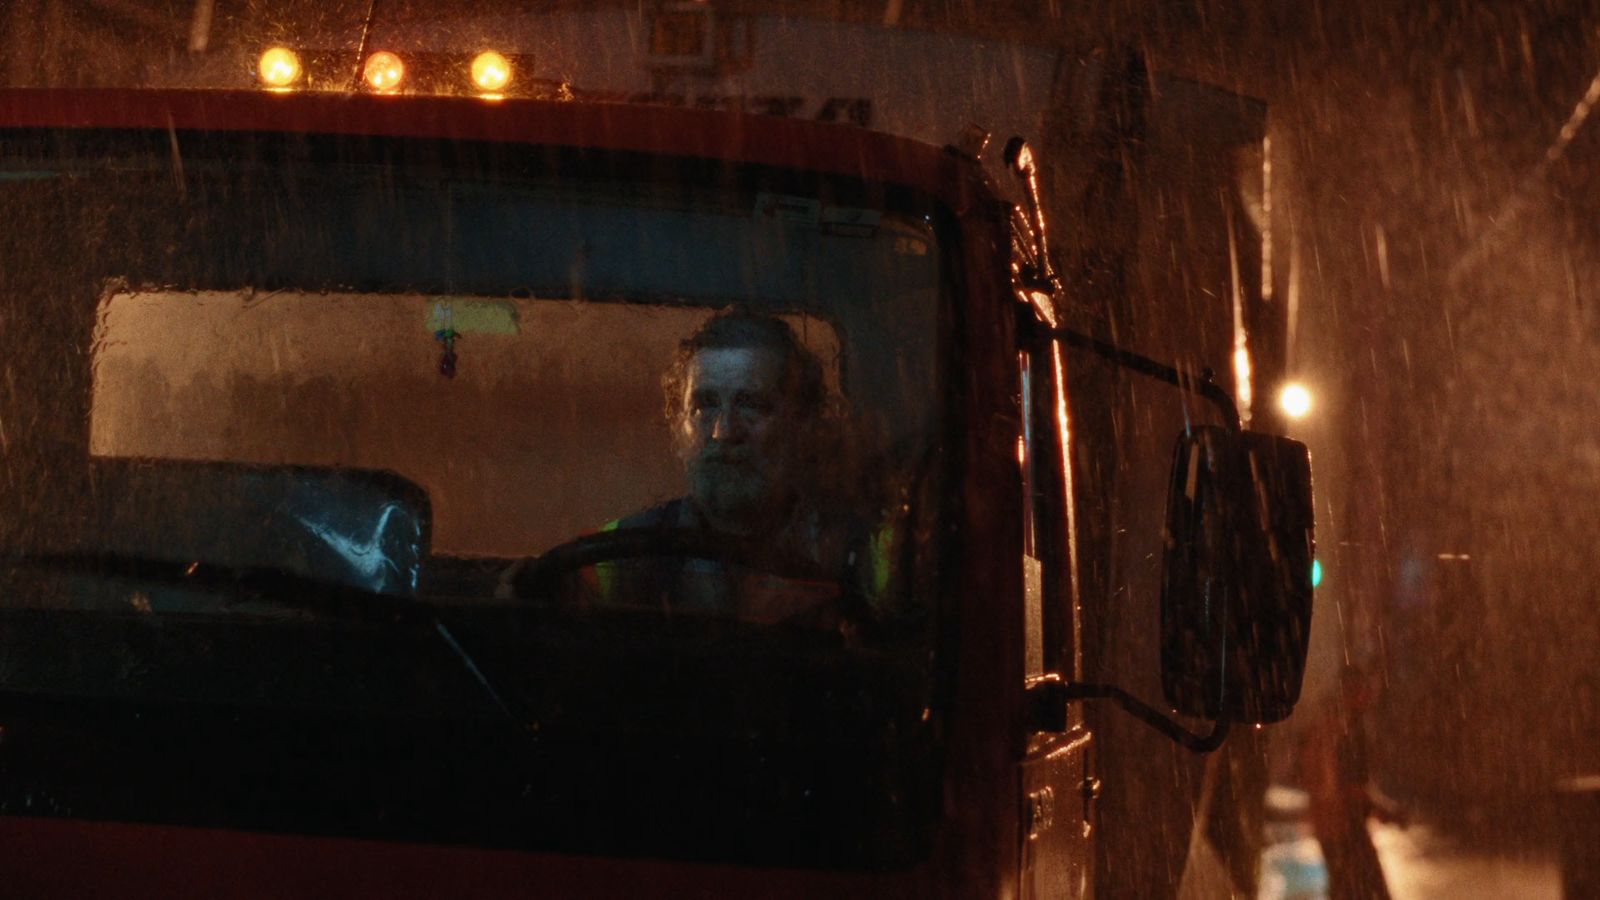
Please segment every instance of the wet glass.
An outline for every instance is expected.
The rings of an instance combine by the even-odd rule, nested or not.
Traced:
[[[5,436],[0,689],[130,710],[193,704],[199,718],[315,709],[348,727],[377,718],[437,731],[447,721],[507,784],[472,783],[438,809],[473,800],[538,846],[555,840],[502,788],[519,777],[559,808],[561,764],[524,769],[538,755],[600,766],[590,740],[632,733],[662,753],[690,745],[727,804],[802,808],[789,824],[865,817],[822,849],[735,838],[740,818],[701,816],[728,839],[684,843],[649,822],[683,799],[666,797],[634,827],[573,832],[577,847],[636,840],[640,851],[831,863],[913,852],[931,815],[934,558],[948,411],[941,358],[951,286],[953,231],[933,200],[882,184],[635,155],[404,140],[125,132],[17,133],[0,142],[0,209],[13,224],[0,239],[0,306],[12,347],[0,404]],[[824,396],[802,429],[786,422],[788,545],[752,555],[748,533],[724,540],[702,522],[644,514],[695,509],[674,413],[681,345],[717,313],[781,320],[820,367]],[[155,800],[106,813],[194,822],[247,814],[222,800],[178,810]],[[283,814],[313,828],[336,804]],[[681,525],[704,541],[687,547],[660,533]],[[446,837],[483,842],[478,826],[455,823]],[[555,577],[518,580],[531,558]],[[408,834],[438,838],[418,812]]]

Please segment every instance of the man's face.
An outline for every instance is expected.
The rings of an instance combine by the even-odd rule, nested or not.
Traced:
[[[788,492],[788,459],[795,413],[783,388],[783,358],[771,351],[745,348],[701,349],[690,361],[685,382],[683,412],[676,437],[687,468],[691,496],[717,527],[743,531],[777,512],[773,508]]]

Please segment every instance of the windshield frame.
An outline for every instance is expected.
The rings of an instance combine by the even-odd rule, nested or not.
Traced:
[[[960,457],[964,392],[948,361],[958,357],[955,347],[963,330],[957,321],[964,282],[961,271],[966,252],[959,215],[934,197],[929,208],[939,240],[940,288],[935,311],[938,348],[934,370],[938,385],[936,448],[926,476],[940,496],[950,496],[957,484],[955,460]],[[938,624],[948,618],[945,607],[956,593],[949,575],[959,566],[946,564],[954,544],[949,529],[938,528],[933,539],[921,551],[932,559],[918,562],[919,571],[931,562],[937,567],[927,586],[928,637],[933,643],[931,678],[945,684],[950,678],[935,673],[954,664],[954,646],[945,646],[953,631]],[[354,142],[383,152],[398,147],[443,146],[437,164],[446,169],[461,165],[450,153],[537,157],[541,154],[576,156],[580,161],[587,153],[566,147],[555,148],[507,144],[418,141],[406,138],[290,135],[282,138],[291,144],[312,145],[323,139],[347,148]],[[138,129],[153,150],[176,143],[187,154],[198,148],[261,140],[261,134],[219,136],[213,133]],[[729,165],[715,160],[606,152],[611,165],[635,166],[648,177],[665,165],[715,169]],[[739,169],[760,177],[804,183],[846,184],[851,180],[842,176],[740,164]],[[9,712],[36,710],[51,703],[46,697],[0,693],[0,709]],[[90,129],[69,131],[70,143],[91,145],[103,140],[114,142],[121,130]],[[138,717],[141,704],[130,701],[125,705],[111,702],[110,718],[122,723],[124,713]],[[891,195],[914,196],[921,192],[901,185],[885,185],[861,190],[881,190]],[[0,132],[0,140],[41,131],[8,128]],[[221,716],[238,715],[242,708],[212,710]],[[955,508],[948,503],[940,515],[954,516]],[[58,698],[67,704],[85,702]],[[937,720],[939,709],[929,708]]]

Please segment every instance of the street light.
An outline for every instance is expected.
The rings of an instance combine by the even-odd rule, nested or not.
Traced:
[[[1304,385],[1297,382],[1291,382],[1283,387],[1279,396],[1279,404],[1284,413],[1292,419],[1301,419],[1308,414],[1312,406],[1312,397],[1309,391]]]

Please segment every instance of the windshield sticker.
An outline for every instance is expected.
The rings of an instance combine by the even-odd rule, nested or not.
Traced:
[[[427,331],[434,334],[449,329],[459,334],[489,334],[516,335],[519,331],[517,311],[514,305],[505,301],[468,300],[442,298],[431,298],[426,326]]]

